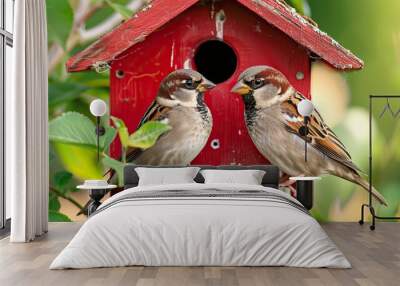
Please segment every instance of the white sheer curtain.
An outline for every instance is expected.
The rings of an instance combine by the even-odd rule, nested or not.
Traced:
[[[14,33],[14,58],[15,62],[13,74],[13,93],[6,100],[6,187],[10,189],[12,194],[11,227],[11,233],[10,242],[28,242],[47,231],[48,221],[48,140],[47,130],[48,120],[47,98],[48,94],[47,85],[47,36],[45,0],[17,0],[15,4]]]

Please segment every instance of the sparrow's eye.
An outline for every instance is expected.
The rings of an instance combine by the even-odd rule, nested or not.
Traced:
[[[191,90],[194,89],[195,89],[196,85],[194,81],[192,79],[188,79],[184,81],[184,87]]]
[[[261,88],[259,87],[263,86],[264,82],[262,79],[258,78],[255,79],[250,82],[251,87],[254,89]]]

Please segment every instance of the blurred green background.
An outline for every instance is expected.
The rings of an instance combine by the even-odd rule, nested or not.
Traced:
[[[333,123],[331,125],[348,148],[354,160],[364,172],[368,173],[368,95],[373,94],[379,95],[394,94],[400,94],[400,18],[398,14],[400,7],[400,1],[392,0],[381,1],[365,0],[338,0],[330,1],[308,0],[312,18],[318,23],[320,28],[325,31],[365,61],[365,68],[360,71],[342,74],[348,85],[348,95],[344,96],[340,93],[324,98],[325,93],[314,93],[315,100],[319,106],[323,115]],[[373,158],[373,181],[376,188],[385,195],[390,204],[388,208],[379,208],[378,213],[384,215],[399,215],[400,193],[400,179],[399,175],[400,159],[400,132],[399,128],[400,116],[395,120],[386,114],[379,119],[380,113],[387,101],[379,99],[374,101]],[[367,197],[360,188],[336,178],[327,178],[317,184],[315,207],[312,213],[321,220],[348,221],[358,220],[359,215],[359,207],[361,203],[366,201]],[[400,109],[400,99],[390,101],[395,111]]]
[[[397,14],[400,9],[400,1],[396,0],[377,1],[373,0],[291,0],[287,2],[295,7],[299,12],[307,15],[317,22],[320,28],[364,60],[365,68],[360,71],[341,74],[323,63],[314,63],[312,71],[312,92],[313,100],[327,122],[337,133],[349,150],[358,166],[368,174],[368,94],[400,94],[400,18]],[[65,61],[71,56],[84,48],[104,33],[110,30],[124,18],[129,17],[139,8],[149,4],[144,0],[129,1],[125,0],[47,0],[47,7],[49,38],[49,116],[51,120],[68,111],[77,111],[92,118],[89,113],[89,103],[95,98],[99,97],[107,101],[109,94],[108,72],[86,72],[67,74],[65,70]],[[82,208],[88,198],[86,193],[77,192],[75,186],[86,178],[101,178],[103,171],[96,163],[96,150],[90,146],[84,146],[51,142],[50,165],[49,219],[54,221],[82,220],[86,217],[76,215]],[[400,180],[399,176],[400,158],[400,113],[397,119],[392,118],[387,114],[379,118],[380,112],[387,102],[379,99],[375,104],[374,115],[374,185],[388,200],[391,205],[387,208],[379,208],[378,213],[384,215],[399,215],[400,197]],[[355,221],[359,219],[360,205],[367,200],[367,193],[352,184],[337,178],[327,177],[316,184],[313,215],[321,221]],[[395,111],[400,110],[400,99],[389,102]]]

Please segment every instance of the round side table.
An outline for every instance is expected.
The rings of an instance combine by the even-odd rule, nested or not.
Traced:
[[[96,186],[84,185],[80,185],[76,188],[87,190],[89,194],[90,200],[88,207],[88,216],[89,216],[94,213],[101,204],[100,200],[111,190],[117,188],[117,186],[116,185]]]

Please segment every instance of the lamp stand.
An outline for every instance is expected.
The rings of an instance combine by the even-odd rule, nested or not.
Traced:
[[[305,146],[305,162],[307,162],[307,136],[309,133],[308,125],[310,118],[307,116],[305,116],[304,119],[304,125],[299,128],[299,133],[303,138],[304,136]]]
[[[105,133],[105,129],[104,127],[100,125],[100,117],[98,116],[96,116],[96,127],[95,131],[97,138],[97,162],[99,162],[100,158],[100,148],[99,143],[100,145],[99,139],[100,141],[100,136],[103,136]]]

